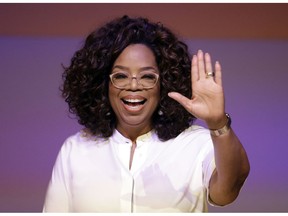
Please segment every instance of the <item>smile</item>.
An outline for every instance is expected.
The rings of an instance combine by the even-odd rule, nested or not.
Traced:
[[[145,103],[147,100],[148,99],[132,98],[124,98],[122,99],[121,99],[123,103],[125,108],[129,111],[140,111],[143,107]]]

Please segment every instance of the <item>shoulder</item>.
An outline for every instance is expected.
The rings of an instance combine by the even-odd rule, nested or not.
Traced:
[[[211,140],[211,138],[209,130],[201,126],[197,125],[192,125],[177,136],[176,138],[179,139],[185,138],[196,139]]]
[[[182,148],[189,149],[192,151],[201,151],[208,152],[212,150],[213,148],[213,144],[211,136],[209,130],[201,126],[196,125],[192,125],[181,133],[175,138],[171,140],[174,144],[178,146],[182,146]]]
[[[103,138],[87,133],[84,129],[66,138],[61,148],[61,151],[66,153],[68,152],[86,149],[89,149],[93,147],[98,146],[98,147],[102,146],[108,142],[107,140],[109,140],[107,138]]]

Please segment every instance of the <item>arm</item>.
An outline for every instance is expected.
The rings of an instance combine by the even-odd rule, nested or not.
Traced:
[[[207,52],[204,56],[203,51],[198,51],[197,55],[193,55],[191,70],[192,94],[192,98],[190,99],[176,92],[170,92],[169,96],[180,103],[186,110],[196,117],[206,122],[209,129],[220,129],[227,123],[227,119],[225,115],[224,98],[224,94],[222,85],[221,70],[220,62],[215,62],[215,77],[206,75],[212,71],[212,65],[210,56]],[[215,136],[211,135],[214,147],[216,169],[211,178],[210,183],[210,192],[209,196],[214,203],[220,205],[225,205],[230,203],[236,199],[243,184],[248,175],[250,168],[248,159],[244,149],[241,143],[231,128],[225,133],[219,136]]]
[[[228,132],[218,137],[212,136],[212,139],[214,146],[216,170],[213,174],[210,181],[210,199],[215,203],[219,205],[225,205],[230,203],[236,199],[243,184],[248,175],[250,167],[246,153],[242,145],[232,129],[231,128]]]

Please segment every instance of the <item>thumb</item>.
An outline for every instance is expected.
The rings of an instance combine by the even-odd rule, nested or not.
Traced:
[[[179,93],[175,92],[170,92],[169,91],[168,96],[173,99],[179,103],[189,112],[191,112],[192,108],[192,103],[190,99],[186,97]]]

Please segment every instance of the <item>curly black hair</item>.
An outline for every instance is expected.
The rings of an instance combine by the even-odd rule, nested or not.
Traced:
[[[69,111],[78,117],[78,122],[86,128],[91,134],[103,137],[109,137],[112,135],[117,123],[117,119],[111,107],[108,96],[109,76],[114,62],[121,53],[128,45],[135,44],[144,44],[152,50],[156,59],[160,73],[160,98],[159,105],[153,115],[152,120],[153,128],[161,140],[168,140],[175,137],[190,126],[196,118],[186,111],[180,104],[169,97],[167,92],[176,91],[190,98],[192,94],[191,89],[191,59],[189,54],[187,45],[181,41],[167,28],[160,23],[155,23],[151,22],[146,18],[132,18],[125,16],[113,20],[88,35],[82,48],[75,53],[71,60],[70,67],[64,67],[63,79],[62,94],[69,106]]]

